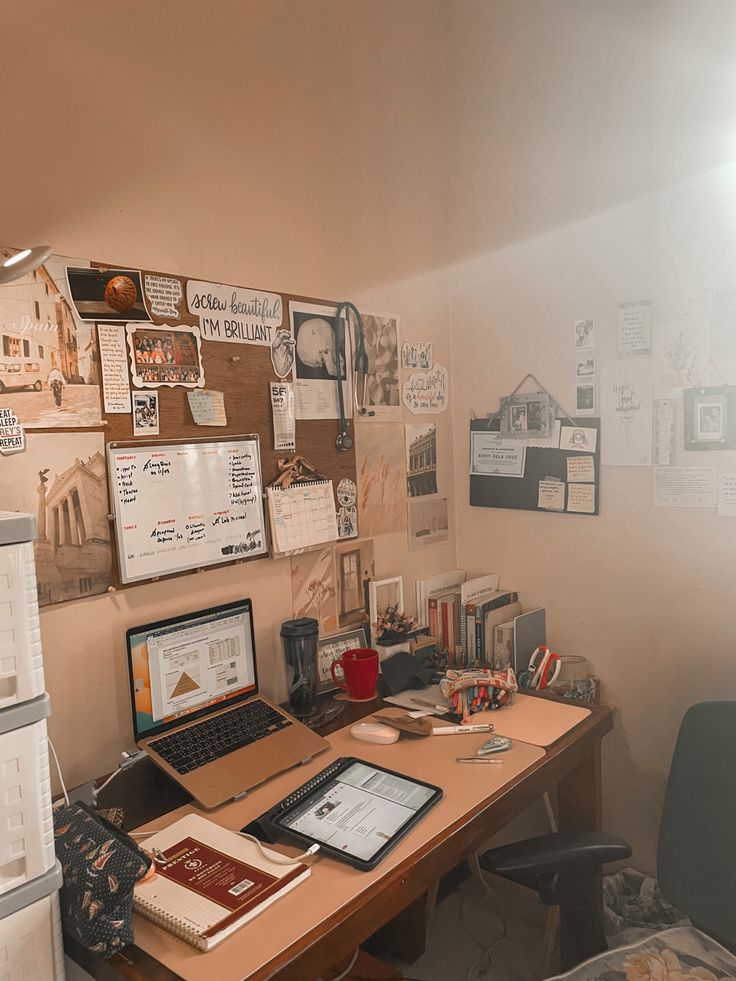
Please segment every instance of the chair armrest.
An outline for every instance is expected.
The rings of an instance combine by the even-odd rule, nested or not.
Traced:
[[[479,856],[479,864],[486,870],[507,877],[548,875],[563,872],[569,867],[583,865],[599,867],[606,863],[628,858],[633,853],[630,845],[624,840],[603,832],[562,832],[528,839],[491,849]]]

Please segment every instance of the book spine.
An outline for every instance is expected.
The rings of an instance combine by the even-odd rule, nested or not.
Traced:
[[[455,600],[451,599],[447,601],[448,644],[448,647],[452,662],[456,662],[456,631],[455,627],[456,609],[456,605]]]
[[[459,636],[460,662],[463,666],[467,664],[467,625],[465,605],[460,601],[458,602],[459,622]]]
[[[441,639],[439,635],[438,613],[437,606],[437,602],[436,598],[429,598],[428,603],[428,623],[430,634],[436,638],[439,650],[441,648]]]
[[[442,600],[440,612],[441,616],[441,635],[442,647],[447,649],[448,653],[448,660],[451,660],[451,652],[449,646],[448,608],[447,607],[447,600]]]

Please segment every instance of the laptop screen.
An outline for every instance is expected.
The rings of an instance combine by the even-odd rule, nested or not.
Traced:
[[[254,639],[251,601],[246,599],[233,603],[130,629],[126,633],[134,731],[136,739],[157,734],[175,725],[220,709],[257,691]]]

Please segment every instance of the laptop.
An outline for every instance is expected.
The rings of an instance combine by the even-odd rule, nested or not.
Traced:
[[[166,773],[185,788],[204,808],[209,809],[239,798],[260,783],[329,749],[329,743],[288,713],[258,693],[252,608],[250,598],[127,630],[126,639],[135,743]]]

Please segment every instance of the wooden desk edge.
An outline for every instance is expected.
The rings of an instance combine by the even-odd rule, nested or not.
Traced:
[[[289,947],[258,971],[248,976],[248,981],[305,981],[352,952],[356,946],[429,890],[438,879],[479,847],[547,790],[559,787],[561,829],[596,828],[600,826],[600,746],[602,738],[613,728],[613,710],[605,705],[593,705],[589,716],[545,750],[545,755],[506,785],[425,845],[416,853]],[[100,961],[72,942],[66,941],[73,958],[98,981],[113,981],[122,977],[135,981],[181,981],[180,977],[133,944],[108,961]],[[370,902],[380,895],[380,904]]]

